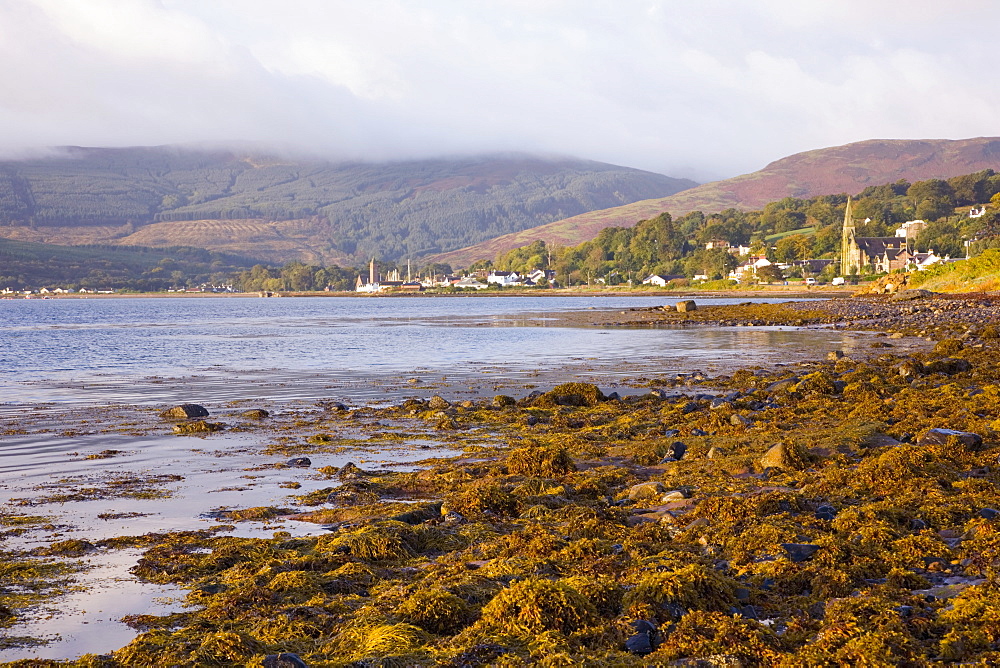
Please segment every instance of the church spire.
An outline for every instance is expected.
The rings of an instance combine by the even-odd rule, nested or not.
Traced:
[[[849,195],[845,210],[840,253],[841,259],[840,275],[846,276],[851,273],[852,267],[856,267],[858,263],[856,253],[852,252],[856,245],[855,237],[856,231],[852,207],[852,200]]]

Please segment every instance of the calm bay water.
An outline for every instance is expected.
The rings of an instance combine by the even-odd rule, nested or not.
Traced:
[[[593,308],[615,310],[662,305],[674,298],[614,297],[280,298],[160,298],[24,300],[0,300],[0,404],[109,402],[146,404],[188,399],[196,386],[200,400],[245,398],[302,399],[334,390],[344,400],[365,401],[379,397],[378,383],[403,375],[424,375],[459,383],[489,373],[514,377],[537,377],[539,373],[580,374],[612,383],[631,376],[767,363],[857,346],[857,335],[835,331],[776,328],[603,329],[555,326],[557,313]],[[731,303],[738,300],[699,299],[699,303]]]

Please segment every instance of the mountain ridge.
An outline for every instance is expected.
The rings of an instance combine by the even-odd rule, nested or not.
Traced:
[[[66,244],[197,245],[214,250],[254,256],[273,263],[294,260],[328,263],[350,263],[375,255],[388,261],[451,250],[571,215],[674,192],[697,185],[692,181],[589,160],[513,153],[381,163],[340,162],[251,151],[166,147],[101,148],[65,147],[53,155],[0,162],[0,237],[28,241]]]

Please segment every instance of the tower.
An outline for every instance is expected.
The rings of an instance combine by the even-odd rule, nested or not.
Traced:
[[[369,280],[369,284],[374,285],[376,282],[375,264],[375,260],[373,256],[370,265]]]

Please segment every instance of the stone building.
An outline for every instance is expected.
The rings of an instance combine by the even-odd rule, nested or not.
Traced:
[[[841,275],[847,275],[857,273],[882,273],[904,268],[913,259],[908,249],[908,237],[903,236],[883,237],[860,237],[856,235],[856,222],[853,216],[851,199],[849,198],[846,206],[841,245]]]

